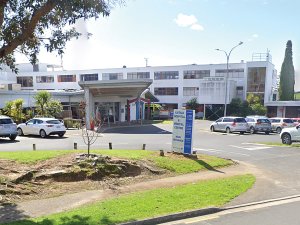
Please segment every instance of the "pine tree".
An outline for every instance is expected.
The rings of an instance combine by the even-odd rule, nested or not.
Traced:
[[[287,101],[294,100],[294,91],[295,77],[295,73],[293,64],[292,51],[292,44],[291,40],[289,40],[286,45],[285,56],[284,60],[282,64],[280,76],[279,98],[282,101]]]

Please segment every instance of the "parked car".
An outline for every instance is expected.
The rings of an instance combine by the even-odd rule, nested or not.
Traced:
[[[0,115],[0,137],[7,137],[11,140],[15,140],[17,136],[17,126],[14,122],[10,117]]]
[[[280,134],[283,128],[294,127],[295,125],[292,119],[288,118],[270,118],[269,120],[271,121],[272,131],[277,133]]]
[[[210,129],[212,132],[217,131],[224,131],[227,133],[235,132],[239,132],[242,134],[243,134],[248,131],[249,127],[247,122],[246,122],[245,118],[241,117],[222,117],[211,124]]]
[[[59,137],[63,137],[66,131],[66,129],[64,125],[60,120],[52,118],[33,118],[25,123],[19,124],[17,127],[18,134],[21,136],[24,135],[39,135],[43,138],[47,137],[49,135],[58,135]]]
[[[291,118],[293,121],[295,125],[296,126],[300,124],[300,118]]]
[[[299,142],[300,140],[300,125],[295,126],[297,127],[291,127],[282,129],[282,132],[280,133],[280,137],[282,141],[283,144],[287,144],[289,145],[293,143],[291,142]]]
[[[257,132],[265,132],[265,134],[269,134],[272,130],[271,122],[269,121],[267,117],[261,116],[247,116],[245,119],[247,122],[249,126],[249,130],[251,134],[253,134]]]

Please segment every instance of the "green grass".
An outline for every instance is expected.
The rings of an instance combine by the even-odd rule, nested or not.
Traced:
[[[49,159],[74,152],[75,151],[17,151],[15,152],[0,152],[0,158],[5,159],[14,160],[20,163],[32,164],[37,162]]]
[[[181,174],[195,172],[202,170],[212,170],[215,168],[227,166],[234,164],[232,161],[212,156],[202,155],[198,155],[198,160],[194,160],[190,158],[180,157],[172,156],[174,157],[161,157],[157,151],[132,150],[98,150],[93,152],[106,155],[123,158],[135,160],[147,159],[152,161],[156,166]]]
[[[137,220],[173,213],[196,209],[223,205],[247,190],[252,187],[255,181],[255,177],[251,175],[244,175],[215,180],[203,181],[191,184],[183,185],[172,188],[164,188],[131,194],[81,207],[70,211],[51,215],[46,217],[9,223],[9,225],[57,225],[61,224],[68,225],[109,225],[129,221]]]
[[[93,150],[92,153],[101,154],[121,158],[133,160],[149,160],[159,167],[169,170],[176,173],[181,174],[200,171],[205,169],[212,170],[215,168],[220,167],[228,166],[233,164],[232,161],[212,156],[198,155],[198,160],[195,160],[188,158],[174,156],[170,157],[161,157],[157,151],[133,150]],[[21,163],[33,164],[39,161],[45,160],[60,156],[66,154],[87,152],[85,151],[75,151],[31,151],[9,152],[0,152],[0,158],[14,160]]]
[[[291,147],[298,147],[299,149],[300,145],[298,142],[298,144],[294,143],[291,145],[284,144],[275,142],[263,142],[260,144],[263,144],[272,146],[276,146]]]

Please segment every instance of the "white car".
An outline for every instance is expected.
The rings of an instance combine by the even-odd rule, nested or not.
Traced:
[[[249,127],[247,122],[246,122],[245,118],[241,117],[232,117],[228,116],[230,117],[224,117],[220,118],[211,124],[210,128],[211,132],[220,131],[224,131],[227,133],[236,132],[240,132],[240,134],[243,134],[248,131]]]
[[[66,131],[66,129],[64,125],[60,120],[52,118],[33,118],[25,123],[19,124],[17,127],[18,134],[19,136],[26,135],[39,135],[43,138],[47,137],[49,135],[58,135],[59,137],[63,137]]]
[[[1,116],[0,114],[0,137],[7,137],[11,139],[9,140],[15,140],[17,136],[17,126],[11,118],[6,116]]]
[[[282,143],[284,144],[288,144],[289,145],[293,143],[291,142],[300,142],[300,125],[295,126],[297,127],[283,128],[280,134],[280,138],[282,139]]]

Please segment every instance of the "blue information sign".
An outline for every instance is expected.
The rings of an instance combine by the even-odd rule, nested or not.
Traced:
[[[172,143],[172,147],[173,151],[180,152],[186,154],[191,154],[192,152],[192,142],[193,130],[194,114],[194,110],[182,110],[176,109],[175,111],[174,109],[173,120],[173,128]]]

